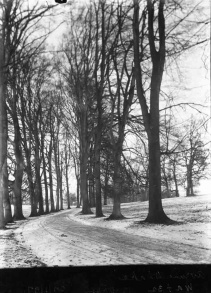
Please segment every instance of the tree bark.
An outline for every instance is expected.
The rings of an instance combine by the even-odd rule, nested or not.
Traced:
[[[27,164],[26,169],[28,180],[29,186],[30,202],[31,206],[31,210],[30,217],[33,217],[38,216],[37,207],[37,199],[35,193],[35,188],[33,180],[33,175],[31,163],[31,147],[28,148],[27,145],[26,136],[24,132],[24,145],[26,161]]]
[[[173,175],[175,187],[176,197],[179,197],[178,182],[177,181],[176,166],[176,161],[174,157],[173,162]]]
[[[103,88],[104,84],[105,64],[105,53],[106,55],[105,48],[105,18],[104,14],[105,4],[103,1],[100,4],[102,14],[101,27],[101,58],[100,71],[101,75],[100,80],[100,84],[98,84],[97,67],[95,70],[95,84],[96,88],[97,108],[98,113],[97,120],[97,124],[95,140],[95,167],[94,172],[95,180],[96,202],[96,217],[103,217],[102,205],[101,186],[101,182],[100,178],[101,174],[100,165],[101,147],[102,135],[102,110]],[[99,28],[98,11],[96,11],[96,52],[95,54],[96,66],[98,66],[98,59],[99,49],[98,44],[99,32]]]
[[[76,189],[77,187],[76,194],[76,201],[77,199],[76,207],[79,208],[80,208],[80,174],[79,176],[80,172],[80,165],[78,164],[77,157],[76,153],[74,153],[76,154],[72,156],[73,158],[74,164],[75,174],[77,186]],[[71,152],[70,149],[70,145],[69,148],[69,152]],[[76,147],[75,150],[76,151]]]
[[[75,207],[80,208],[80,180],[79,175],[76,175],[77,187],[77,206]]]
[[[80,117],[81,118],[80,125],[81,130],[80,135],[80,153],[81,151],[80,158],[80,188],[82,203],[82,213],[85,214],[91,214],[92,212],[90,208],[90,205],[88,197],[87,188],[87,176],[88,156],[88,150],[89,148],[87,138],[87,131],[88,131],[86,107],[85,105],[82,106]]]
[[[149,161],[149,212],[146,221],[152,223],[165,223],[171,221],[166,215],[163,210],[161,196],[161,177],[160,154],[160,144],[159,127],[160,123],[159,118],[159,99],[161,82],[164,69],[165,57],[165,21],[163,12],[164,2],[163,0],[159,1],[158,23],[159,37],[159,51],[156,50],[155,43],[153,23],[154,21],[154,4],[151,0],[147,0],[148,24],[148,36],[152,65],[151,87],[150,92],[150,112],[148,112],[148,108],[143,87],[142,72],[139,56],[139,4],[137,0],[134,0],[133,37],[134,35],[134,57],[137,92],[143,116],[145,129],[147,133],[148,139]]]
[[[94,160],[94,154],[93,150],[90,150],[90,157],[88,165],[88,180],[87,182],[88,196],[90,204],[90,207],[96,207],[96,195],[95,184],[94,171],[95,167]]]
[[[43,192],[42,188],[41,171],[41,166],[42,154],[40,149],[41,147],[40,143],[36,143],[35,148],[35,168],[36,178],[36,182],[38,189],[38,193],[39,211],[39,215],[43,215],[44,213],[44,207]],[[36,131],[36,135],[38,142],[39,140],[39,136],[37,132]]]
[[[87,155],[83,153],[81,156],[80,173],[80,187],[82,202],[82,213],[85,214],[90,214],[92,213],[90,208],[89,199],[88,201],[87,186],[87,175],[86,171],[87,167]]]
[[[62,177],[62,173],[63,165],[62,167],[63,163],[62,165],[62,159],[60,159],[59,164],[59,177],[60,181],[59,179],[60,183],[60,209],[63,210],[63,190]]]
[[[5,139],[7,139],[5,136],[4,129],[3,124],[4,126],[4,114],[3,116],[4,110],[5,101],[4,82],[4,72],[3,68],[4,62],[4,51],[3,44],[4,44],[2,36],[0,34],[0,229],[5,229],[4,214],[3,202],[4,198],[3,179],[3,167],[5,163],[6,158],[4,155],[4,149]]]
[[[104,190],[104,205],[107,205],[107,200],[108,186],[108,172],[109,160],[107,155],[106,162],[106,168],[105,173],[106,171],[105,175]]]
[[[113,220],[119,219],[123,219],[124,217],[121,213],[121,184],[122,182],[120,174],[121,156],[122,153],[121,150],[122,149],[116,148],[116,152],[114,152],[114,166],[113,185],[113,209],[112,213],[109,217],[109,219]]]
[[[52,170],[52,138],[51,138],[48,157],[49,171],[49,177],[50,193],[50,202],[51,210],[49,211],[54,212],[55,212],[54,198],[53,195],[53,185]]]
[[[36,189],[39,206],[39,215],[43,215],[44,213],[43,199],[42,188],[41,180],[40,169],[40,154],[38,141],[35,145],[35,166],[36,184]],[[37,135],[36,133],[35,139],[39,141],[38,133]]]
[[[26,103],[24,102],[24,98],[22,94],[21,93],[20,99],[21,97],[21,117],[22,125],[23,141],[23,145],[26,161],[26,171],[28,180],[31,209],[30,217],[33,217],[38,216],[37,207],[37,199],[35,193],[35,188],[33,180],[33,174],[31,160],[32,159],[31,154],[31,145],[33,129],[33,126],[31,114],[31,93],[29,85],[28,88],[28,95],[29,103],[28,108],[29,124],[30,122],[29,129],[29,138],[27,137],[26,122]]]
[[[70,206],[70,198],[69,187],[68,172],[68,163],[67,152],[67,148],[65,148],[65,175],[66,179],[67,195],[67,207],[68,209],[72,208]],[[66,143],[67,145],[67,142]]]
[[[192,167],[191,162],[190,162],[187,167],[188,171],[187,169],[187,194],[185,195],[189,196],[193,196],[194,195],[193,188],[192,172]]]
[[[100,166],[100,154],[101,138],[100,138],[98,137],[102,134],[98,135],[96,148],[95,157],[95,183],[96,201],[96,217],[102,217],[104,216],[102,211],[102,207],[101,190],[101,186],[100,173],[101,175]],[[96,132],[101,131],[99,130],[100,126]]]
[[[45,192],[45,213],[48,214],[49,212],[49,202],[48,187],[47,173],[46,168],[46,163],[45,159],[44,150],[42,151],[43,153],[42,152],[43,166],[43,172],[44,176]]]
[[[8,175],[6,159],[5,158],[5,162],[3,168],[3,183],[4,201],[4,216],[5,224],[13,222],[12,214],[11,205],[9,197],[8,182]]]
[[[14,214],[13,219],[16,220],[20,220],[25,219],[23,215],[22,206],[22,190],[21,192],[22,184],[23,173],[24,167],[24,163],[21,146],[21,135],[20,130],[16,109],[14,109],[13,114],[14,134],[14,149],[16,161],[15,179],[14,186]],[[15,105],[17,104],[14,101]],[[15,96],[14,99],[16,99]]]
[[[49,173],[49,177],[50,193],[50,200],[51,212],[55,212],[55,208],[53,192],[53,186],[52,169],[52,159],[53,143],[53,138],[52,121],[52,116],[51,112],[53,111],[50,111],[49,119],[50,129],[50,142],[48,156]],[[52,107],[51,108],[52,110]]]
[[[88,182],[88,192],[90,205],[91,209],[92,207],[96,207],[95,192],[94,187],[94,183],[92,179],[89,179]]]
[[[58,167],[58,161],[57,146],[57,142],[54,141],[54,159],[55,163],[56,175],[56,211],[59,211],[59,207],[60,191],[60,181]]]
[[[37,204],[38,204],[35,192],[35,187],[33,181],[32,171],[31,167],[31,163],[28,157],[27,162],[27,173],[29,185],[30,201],[31,206],[31,210],[30,217],[34,217],[38,216],[37,208]]]
[[[4,216],[5,224],[13,222],[12,214],[11,205],[9,197],[8,182],[8,178],[7,159],[7,149],[8,131],[7,112],[6,106],[5,91],[5,84],[3,84],[3,92],[4,96],[3,105],[2,121],[3,131],[3,154],[4,162],[2,170],[2,174],[3,178],[2,177],[3,183],[3,194],[4,212]]]

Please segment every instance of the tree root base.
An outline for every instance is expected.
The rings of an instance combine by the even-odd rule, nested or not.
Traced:
[[[17,217],[13,217],[13,221],[25,220],[27,219],[23,216],[19,216]]]
[[[178,223],[178,222],[171,219],[164,213],[161,213],[163,214],[152,216],[148,215],[146,219],[143,222],[145,223],[156,224],[173,225]]]
[[[30,216],[30,218],[33,217],[38,217],[39,216],[38,212],[37,214],[32,213],[34,214],[30,214],[29,218]]]
[[[100,215],[96,215],[96,218],[105,217],[105,215],[103,214],[98,214]]]
[[[85,215],[90,215],[94,213],[90,210],[88,211],[83,211],[83,210],[78,214]]]
[[[14,223],[14,222],[13,218],[9,220],[5,219],[4,221],[4,225],[10,224]]]
[[[109,221],[110,220],[123,220],[127,218],[122,215],[123,214],[117,215],[111,214],[108,218],[104,219]]]

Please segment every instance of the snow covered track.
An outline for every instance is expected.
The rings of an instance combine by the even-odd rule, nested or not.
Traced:
[[[183,222],[179,225],[156,225],[143,223],[139,225],[137,222],[145,219],[148,211],[148,202],[135,202],[122,204],[122,211],[127,219],[116,221],[105,221],[105,218],[96,218],[94,214],[90,215],[81,215],[78,209],[73,207],[71,210],[65,210],[58,213],[50,214],[39,217],[33,218],[7,225],[7,230],[0,230],[0,268],[7,268],[22,267],[47,266],[82,266],[134,264],[211,264],[211,196],[207,195],[202,196],[167,199],[163,199],[163,205],[166,213],[171,219]],[[107,218],[111,213],[112,205],[102,207]],[[24,213],[27,218],[30,212],[30,206],[24,206]]]
[[[17,241],[15,234],[17,227],[22,223],[19,223],[23,221],[21,221],[17,224],[10,224],[8,229],[0,231],[0,268],[6,268],[27,267],[41,267],[46,265],[40,260],[38,258],[35,254],[33,254],[32,250],[27,247],[25,247],[24,242],[20,241]]]
[[[145,235],[143,226],[143,235],[132,235],[130,231],[126,232],[100,227],[89,225],[73,220],[72,210],[31,220],[25,223],[19,228],[18,235],[18,239],[26,244],[28,248],[32,249],[33,253],[48,266],[57,266],[109,265],[132,264],[171,264],[210,263],[211,259],[211,250],[207,247],[200,247],[193,244],[183,243],[183,239],[179,242],[174,240],[170,233],[169,238],[163,237],[159,238]],[[141,225],[138,230],[141,231]]]

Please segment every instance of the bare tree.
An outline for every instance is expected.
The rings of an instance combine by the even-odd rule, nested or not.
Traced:
[[[169,219],[163,211],[161,199],[161,180],[160,157],[160,150],[159,127],[160,123],[159,118],[159,100],[160,90],[164,68],[165,58],[165,29],[164,6],[164,1],[159,1],[157,11],[157,16],[159,36],[159,49],[156,48],[155,40],[154,19],[155,3],[149,0],[147,2],[147,11],[143,9],[142,18],[143,21],[142,26],[142,31],[146,25],[146,14],[148,17],[148,40],[150,48],[150,53],[152,64],[151,84],[150,95],[150,111],[149,111],[143,86],[141,62],[142,61],[140,57],[139,46],[140,46],[139,41],[139,4],[137,0],[134,0],[133,32],[134,40],[134,55],[135,71],[137,92],[142,111],[144,123],[148,138],[149,158],[149,212],[146,221],[156,223],[169,221]],[[141,47],[143,48],[143,37],[142,35]]]
[[[80,189],[82,201],[82,213],[87,214],[91,213],[87,190],[87,171],[91,137],[93,136],[93,127],[91,127],[93,122],[90,118],[90,114],[93,110],[93,97],[94,93],[93,86],[93,60],[94,56],[93,45],[93,37],[92,33],[94,29],[92,25],[93,17],[93,12],[85,9],[83,9],[78,18],[74,19],[74,23],[71,27],[69,34],[70,41],[67,38],[64,50],[68,63],[69,68],[66,68],[65,72],[63,72],[67,85],[67,94],[71,100],[70,100],[74,114],[78,132],[80,152]]]
[[[100,162],[101,154],[102,128],[103,127],[102,122],[102,116],[103,112],[102,103],[104,90],[105,70],[106,51],[105,20],[105,2],[101,1],[98,6],[98,8],[95,4],[96,28],[96,39],[95,62],[95,85],[97,104],[97,122],[95,140],[95,168],[94,172],[96,188],[96,217],[102,217],[103,215],[102,209],[101,188],[101,178],[100,180],[101,170],[100,172],[101,166]],[[99,82],[98,74],[99,68],[100,66],[100,80]],[[100,48],[98,43],[102,43]],[[101,18],[99,21],[99,14]]]
[[[5,225],[4,220],[4,214],[3,201],[4,197],[3,182],[3,167],[5,163],[6,157],[4,151],[5,140],[8,140],[5,136],[4,127],[3,128],[4,122],[5,101],[4,82],[4,72],[3,68],[4,64],[4,58],[3,43],[4,45],[2,33],[1,31],[0,36],[0,229],[4,229]]]
[[[201,179],[206,178],[208,174],[207,173],[210,151],[206,146],[210,142],[203,142],[201,129],[204,125],[204,122],[191,119],[191,123],[187,126],[188,132],[186,138],[182,145],[184,149],[182,153],[183,160],[183,164],[186,170],[185,174],[186,178],[186,196],[194,196],[194,187],[198,185]]]
[[[187,6],[175,1],[165,4],[165,0],[155,1],[147,0],[147,6],[143,3],[140,4],[138,0],[134,0],[133,30],[134,48],[134,58],[136,82],[137,93],[143,116],[144,125],[148,138],[149,162],[149,212],[146,221],[156,223],[164,223],[171,222],[163,210],[161,199],[161,177],[160,154],[160,122],[159,105],[164,68],[165,61],[168,61],[167,65],[187,50],[197,45],[204,43],[208,40],[204,35],[205,28],[207,21],[203,20],[196,25],[191,25],[186,21],[189,16],[193,16],[196,11],[198,14],[198,4],[189,8],[190,2]],[[176,13],[181,13],[179,19],[175,17]],[[142,14],[139,16],[140,7],[142,7]],[[164,26],[167,21],[168,26]]]
[[[14,195],[14,219],[23,219],[21,192],[22,180],[24,169],[24,163],[23,152],[21,144],[21,131],[19,123],[18,106],[19,100],[17,78],[19,69],[18,64],[26,57],[32,56],[36,51],[40,44],[36,46],[35,45],[39,38],[36,40],[26,35],[31,33],[33,29],[37,29],[37,25],[39,21],[47,11],[51,8],[50,6],[46,7],[35,5],[29,7],[23,0],[14,1],[11,0],[2,2],[1,9],[3,12],[3,38],[5,50],[4,51],[4,63],[6,67],[5,71],[7,78],[7,99],[9,107],[8,109],[13,120],[14,128],[14,148],[16,160],[15,182],[13,187]],[[5,172],[5,188],[8,189],[6,184],[7,178],[7,172]],[[43,36],[39,37],[43,42]],[[5,195],[9,193],[6,191]]]
[[[114,167],[113,182],[113,194],[114,202],[112,214],[108,219],[118,219],[123,218],[120,207],[121,199],[121,186],[122,182],[121,177],[121,160],[126,127],[128,120],[129,113],[133,100],[135,88],[135,78],[133,66],[133,60],[131,52],[132,46],[132,41],[128,41],[129,29],[127,15],[130,11],[130,7],[125,11],[122,4],[117,6],[116,13],[116,32],[112,44],[108,58],[109,66],[107,66],[107,72],[108,90],[110,97],[110,116],[109,114],[110,122],[110,130],[109,128],[110,142],[112,147]]]

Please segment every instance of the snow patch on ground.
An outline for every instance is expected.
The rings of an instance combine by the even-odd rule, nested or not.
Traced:
[[[0,268],[10,268],[40,266],[44,266],[44,263],[35,255],[33,253],[31,249],[25,247],[24,242],[23,240],[18,241],[16,238],[16,234],[18,229],[25,221],[17,221],[19,222],[9,224],[7,225],[7,229],[3,230],[0,230]]]
[[[80,209],[73,207],[69,210],[60,211],[60,212],[39,217],[29,218],[24,221],[18,221],[14,224],[7,225],[8,229],[0,231],[0,267],[20,267],[43,266],[44,264],[50,266],[59,265],[63,266],[74,265],[96,265],[96,259],[92,259],[92,251],[99,249],[99,259],[97,264],[106,262],[109,265],[109,254],[112,255],[113,251],[109,251],[109,247],[102,245],[98,247],[93,243],[83,243],[88,247],[90,251],[86,258],[81,254],[80,245],[81,239],[64,230],[63,231],[45,227],[45,220],[51,217],[61,228],[63,224],[56,215],[65,214],[65,219],[72,221],[79,222],[84,225],[95,227],[99,227],[121,231],[126,234],[153,238],[157,241],[164,241],[177,244],[188,244],[194,253],[194,249],[201,248],[205,249],[204,256],[210,258],[211,244],[211,196],[207,195],[202,196],[174,198],[162,200],[165,213],[173,220],[181,222],[176,225],[156,225],[144,223],[138,223],[146,218],[148,211],[148,202],[142,202],[126,203],[121,205],[121,210],[126,219],[114,221],[105,219],[112,213],[112,205],[103,206],[103,212],[106,217],[96,218],[94,214],[90,215],[84,215],[80,213]],[[30,213],[30,206],[24,206],[23,208],[26,218]],[[112,256],[117,259],[115,264],[122,263],[117,256]],[[211,259],[207,259],[207,263],[211,263]]]
[[[105,218],[97,218],[93,215],[81,215],[77,210],[69,214],[68,217],[72,220],[77,221],[83,224],[102,227],[112,229],[123,231],[126,233],[141,236],[145,236],[160,239],[164,239],[173,241],[179,243],[190,244],[199,247],[203,247],[211,250],[211,195],[200,195],[202,196],[163,199],[163,206],[166,213],[171,219],[179,222],[178,225],[162,225],[142,223],[143,224],[138,224],[138,222],[142,221],[146,218],[148,211],[148,202],[138,202],[122,204],[122,214],[127,217],[124,220],[110,221],[105,220]],[[103,208],[104,210],[104,215],[107,217],[112,213],[112,206],[110,205]]]

